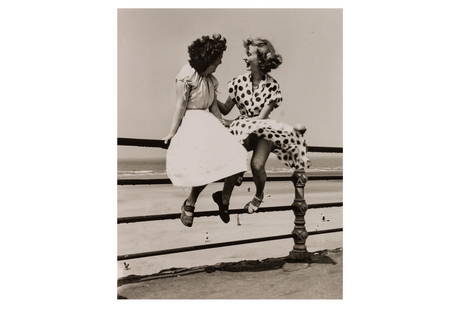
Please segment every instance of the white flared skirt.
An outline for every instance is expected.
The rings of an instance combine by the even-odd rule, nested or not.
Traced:
[[[166,164],[167,175],[175,186],[181,186],[188,187],[205,185],[221,179],[247,170],[247,152],[237,139],[221,123],[214,115],[205,110],[187,110],[180,126],[176,134],[171,140],[170,145],[167,151]]]

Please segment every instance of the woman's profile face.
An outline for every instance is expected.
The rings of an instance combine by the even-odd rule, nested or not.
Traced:
[[[250,69],[250,65],[251,66],[257,67],[259,63],[258,57],[258,53],[265,55],[269,52],[268,47],[264,44],[261,44],[257,45],[249,45],[247,49],[246,50],[246,58],[244,58],[248,68]]]
[[[257,49],[259,49],[255,46],[251,45],[247,47],[246,54],[246,59],[245,59],[248,64],[255,63],[259,62],[258,61],[257,54]]]

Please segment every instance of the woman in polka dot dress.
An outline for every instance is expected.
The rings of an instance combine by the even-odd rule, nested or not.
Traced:
[[[230,123],[230,131],[245,147],[248,151],[254,150],[251,161],[251,167],[256,188],[256,196],[245,206],[250,214],[255,212],[263,200],[266,177],[265,164],[271,151],[288,167],[300,170],[307,169],[310,163],[306,155],[306,142],[302,134],[289,125],[268,118],[270,113],[282,103],[282,97],[278,82],[267,73],[276,68],[282,63],[282,57],[276,53],[274,48],[268,40],[259,38],[245,40],[244,45],[248,57],[244,59],[250,72],[239,76],[230,81],[228,85],[229,97],[225,103],[217,102],[222,115],[227,115],[236,104],[240,113],[240,117]],[[231,193],[234,186],[226,182],[222,192],[213,193],[213,199],[219,206],[228,207]]]

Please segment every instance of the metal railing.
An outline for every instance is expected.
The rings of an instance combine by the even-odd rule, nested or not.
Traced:
[[[291,177],[269,177],[266,181],[283,181],[291,180],[294,184],[295,192],[294,203],[290,206],[283,206],[263,207],[257,210],[260,212],[293,211],[295,216],[294,228],[291,234],[264,237],[209,244],[198,245],[153,251],[121,255],[117,257],[118,261],[184,252],[215,248],[235,245],[268,241],[290,238],[294,238],[294,246],[289,255],[289,260],[300,261],[307,261],[310,256],[306,248],[306,238],[310,235],[314,235],[338,232],[342,232],[343,228],[338,228],[332,229],[306,232],[304,215],[308,209],[335,207],[342,207],[342,202],[338,202],[314,204],[309,205],[305,202],[304,195],[304,188],[307,180],[342,180],[342,176],[307,176],[304,171],[295,170]],[[117,224],[174,219],[180,218],[180,213],[173,213],[169,214],[163,214],[123,217],[117,219]],[[160,140],[124,138],[118,138],[118,145],[124,146],[154,147],[167,149],[169,145]],[[118,179],[118,185],[157,184],[170,184],[169,179]],[[306,152],[338,153],[342,153],[343,149],[339,147],[308,146]],[[194,213],[194,217],[219,216],[219,211],[204,211]],[[240,214],[248,212],[243,209],[233,209],[228,211],[231,214]],[[245,177],[244,182],[253,180],[249,177]]]

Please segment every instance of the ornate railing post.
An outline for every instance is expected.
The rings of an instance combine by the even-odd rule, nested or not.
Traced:
[[[304,189],[307,179],[305,171],[300,170],[296,170],[292,176],[292,181],[294,185],[295,189],[295,197],[294,201],[292,205],[294,214],[295,215],[294,228],[292,234],[294,241],[294,245],[292,249],[289,254],[289,258],[292,260],[306,260],[310,257],[306,247],[306,241],[308,234],[305,225],[305,215],[308,208],[307,204],[304,198]]]
[[[304,190],[307,180],[305,170],[295,170],[292,176],[292,180],[295,190],[295,198],[292,205],[294,214],[295,215],[294,228],[292,234],[294,241],[294,245],[289,254],[289,258],[294,261],[308,261],[309,257],[309,253],[306,247],[306,241],[308,234],[305,225],[305,215],[308,207],[304,197]],[[303,135],[306,130],[305,126],[297,125],[294,129]]]

